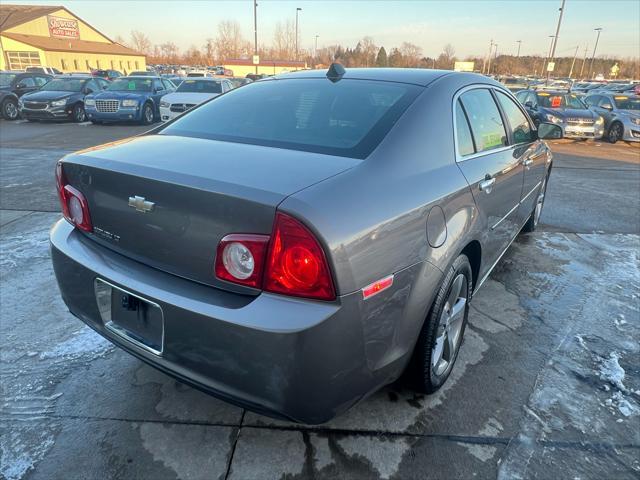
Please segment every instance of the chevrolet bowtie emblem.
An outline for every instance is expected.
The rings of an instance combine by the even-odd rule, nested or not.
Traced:
[[[138,212],[146,213],[152,211],[154,207],[154,202],[146,201],[145,197],[136,196],[132,196],[134,197],[129,197],[128,206],[135,208]]]

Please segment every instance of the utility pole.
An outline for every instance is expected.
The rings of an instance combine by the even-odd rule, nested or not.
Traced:
[[[579,78],[581,79],[585,78],[583,76],[583,72],[586,62],[587,55],[588,49],[588,43],[585,47],[583,60],[580,72]]]
[[[574,67],[576,60],[579,47],[579,45],[577,45],[575,50],[574,55],[571,66],[569,74],[569,78],[572,78],[572,75]]]
[[[518,59],[520,55],[520,52],[522,40],[517,40],[516,43],[518,43],[517,56]]]
[[[303,9],[299,7],[297,8],[296,9],[295,30],[295,58],[296,62],[299,58],[298,53],[298,14]]]
[[[555,39],[555,35],[550,35],[549,38],[551,38],[551,41],[549,49],[547,56],[543,65],[543,71],[547,70],[548,68],[548,63],[550,59],[554,41]],[[547,83],[549,79],[548,71],[547,72]]]
[[[253,0],[254,12],[254,56],[258,56],[258,45],[257,24],[257,0]],[[256,63],[255,68],[255,73],[257,76],[258,72],[258,66]]]
[[[495,67],[496,65],[496,75],[498,74],[497,65],[497,58],[498,44],[494,44],[495,48],[494,61]]]
[[[316,34],[315,37],[315,41],[314,56],[316,59],[317,62],[317,55],[318,41],[319,35]]]
[[[493,48],[493,39],[490,40],[490,45],[489,52],[487,57],[485,57],[485,60],[483,64],[483,68],[482,72],[484,75],[485,71],[485,67],[487,66],[487,62],[490,65],[491,60],[491,56]],[[489,71],[485,72],[488,73],[488,72]]]
[[[555,53],[558,39],[565,6],[565,1],[567,0],[563,0],[559,11],[560,12],[556,31],[553,42],[549,60],[551,63],[555,57]],[[551,72],[547,68],[547,80],[548,80]]]
[[[597,31],[597,36],[596,41],[593,52],[590,64],[590,68],[589,73],[590,73],[590,77],[593,77],[593,73],[595,73],[593,70],[593,66],[597,47],[599,39],[600,34],[603,28],[599,27],[593,30]]]

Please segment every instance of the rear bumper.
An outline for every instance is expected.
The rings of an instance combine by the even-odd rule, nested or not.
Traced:
[[[362,295],[357,292],[340,297],[334,302],[316,302],[264,293],[256,297],[234,294],[186,280],[140,264],[96,244],[61,219],[52,229],[50,237],[52,261],[63,299],[72,313],[109,340],[149,364],[189,384],[232,403],[272,416],[313,424],[325,422],[400,375],[412,350],[414,338],[402,347],[393,344],[392,355],[373,358],[380,347],[371,336],[381,336],[380,327],[367,334],[367,324],[376,325],[376,319],[368,309],[390,313],[374,303],[363,305]],[[114,333],[101,321],[93,285],[97,277],[158,304],[164,312],[164,342],[161,355],[154,354]],[[405,281],[398,281],[400,289],[407,290]],[[387,334],[398,337],[392,328]]]

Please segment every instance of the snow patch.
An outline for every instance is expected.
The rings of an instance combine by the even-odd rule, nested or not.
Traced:
[[[94,354],[90,357],[94,358],[98,355],[106,353],[113,348],[112,344],[92,330],[88,327],[85,327],[76,332],[68,339],[56,345],[53,349],[41,353],[39,357],[41,360],[64,357],[66,359],[75,359],[87,354]]]
[[[625,376],[625,370],[620,366],[619,361],[620,356],[615,352],[611,352],[608,358],[601,362],[600,371],[600,378],[605,381],[609,382],[623,392],[626,392],[627,390],[623,383]]]

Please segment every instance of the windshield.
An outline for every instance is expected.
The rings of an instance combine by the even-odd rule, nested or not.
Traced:
[[[246,143],[360,158],[364,158],[375,148],[422,89],[414,85],[396,83],[346,79],[333,83],[326,79],[284,79],[258,82],[247,87],[234,90],[191,111],[162,130],[161,134],[188,136],[241,143]]]
[[[16,74],[10,73],[0,73],[0,87],[4,87],[12,85],[11,84],[11,83],[16,76]]]
[[[192,80],[185,80],[178,86],[177,92],[207,93],[222,93],[222,87],[221,82],[214,81]]]
[[[572,94],[538,93],[537,95],[538,101],[538,105],[547,108],[558,108],[581,109],[585,109],[587,108],[577,95]]]
[[[640,111],[640,97],[616,96],[614,99],[615,104],[618,109],[627,110],[631,110]]]
[[[152,83],[152,79],[134,78],[122,77],[115,80],[111,83],[107,89],[109,91],[142,91],[146,92],[151,91]]]
[[[76,92],[81,92],[85,79],[53,79],[43,86],[40,90],[47,91],[53,91]]]

